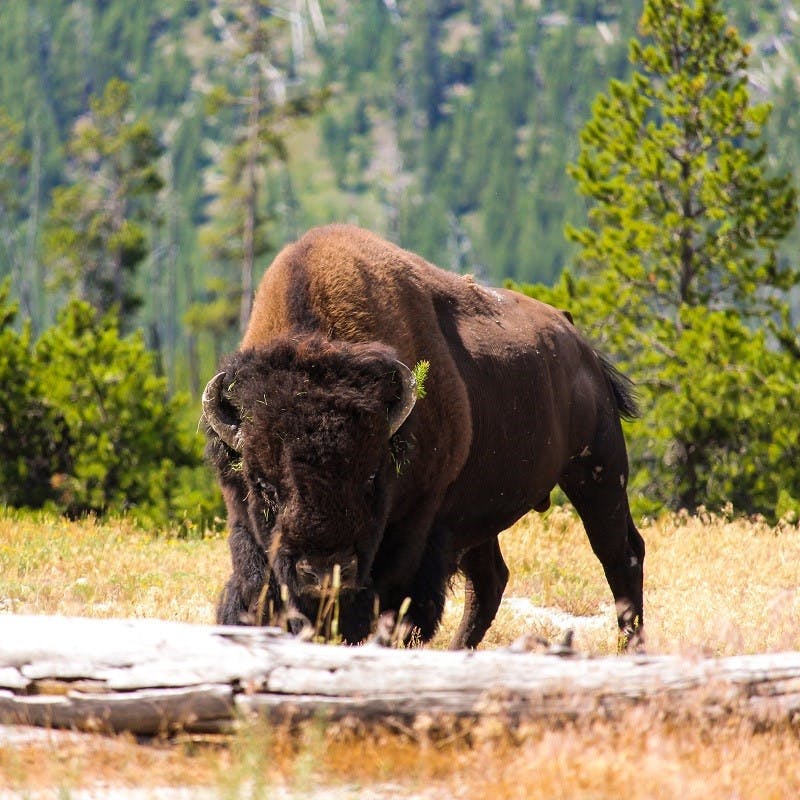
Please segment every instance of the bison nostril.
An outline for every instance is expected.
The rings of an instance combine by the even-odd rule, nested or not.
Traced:
[[[301,559],[296,562],[296,574],[301,591],[308,592],[315,592],[328,589],[351,589],[356,587],[358,562],[356,556],[334,556],[315,563],[306,558]]]
[[[308,560],[304,559],[297,562],[296,567],[296,571],[299,583],[302,589],[311,589],[321,587],[327,576],[327,570],[317,568],[311,564]]]

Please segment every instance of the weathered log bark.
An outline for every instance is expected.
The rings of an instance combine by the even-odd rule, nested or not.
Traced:
[[[154,620],[110,620],[0,615],[0,722],[146,734],[180,731],[231,731],[243,713],[258,712],[280,717],[350,716],[362,721],[407,722],[418,717],[497,718],[510,725],[533,719],[569,720],[620,715],[633,706],[651,702],[666,713],[711,718],[736,714],[760,724],[800,724],[800,652],[791,652],[710,659],[643,655],[589,658],[569,652],[561,654],[518,652],[521,648],[472,652],[388,649],[371,644],[360,647],[335,647],[301,642],[274,629],[200,626]]]

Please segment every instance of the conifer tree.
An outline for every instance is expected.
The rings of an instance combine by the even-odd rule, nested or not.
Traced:
[[[162,149],[149,123],[133,114],[129,84],[113,78],[106,86],[101,96],[92,99],[89,113],[76,122],[68,147],[70,158],[69,183],[54,190],[44,243],[44,257],[55,283],[66,287],[104,313],[116,305],[121,321],[128,321],[141,302],[134,283],[136,270],[148,254],[148,227],[156,222],[154,199],[162,184],[158,164]]]
[[[698,0],[693,7],[683,0],[646,0],[639,30],[649,41],[631,40],[630,59],[637,70],[629,82],[611,81],[609,93],[596,98],[592,117],[581,133],[581,155],[569,169],[581,192],[593,201],[587,228],[567,232],[581,247],[579,265],[589,274],[613,268],[623,288],[633,290],[635,299],[625,313],[666,315],[680,327],[678,311],[682,306],[736,310],[742,317],[759,319],[766,313],[778,311],[800,274],[795,264],[778,258],[777,247],[795,223],[796,197],[789,174],[769,175],[766,165],[767,150],[762,135],[771,107],[750,102],[746,70],[750,49],[720,11],[718,0]]]
[[[797,265],[779,253],[779,245],[795,223],[798,204],[790,173],[770,174],[763,131],[771,106],[751,101],[746,72],[750,50],[720,10],[718,0],[646,0],[639,29],[644,40],[632,40],[629,54],[635,70],[629,82],[615,81],[594,103],[593,116],[582,131],[580,155],[569,171],[590,203],[588,226],[568,229],[568,236],[580,245],[577,280],[568,272],[548,299],[569,308],[601,348],[613,354],[639,383],[646,417],[632,429],[635,484],[658,507],[723,507],[729,501],[740,511],[764,513],[772,517],[800,507],[800,445],[791,396],[800,376],[800,363],[781,342],[797,345],[789,324],[789,290],[800,281]]]

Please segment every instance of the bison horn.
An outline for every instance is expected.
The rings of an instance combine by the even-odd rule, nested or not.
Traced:
[[[403,390],[401,399],[397,404],[390,409],[389,420],[389,434],[390,438],[393,436],[409,416],[417,400],[417,381],[412,371],[402,362],[396,361],[395,366],[401,377]]]
[[[208,425],[226,445],[236,452],[242,452],[243,446],[240,425],[224,421],[220,416],[222,386],[225,373],[221,372],[214,376],[207,384],[202,395],[202,403],[203,415]]]

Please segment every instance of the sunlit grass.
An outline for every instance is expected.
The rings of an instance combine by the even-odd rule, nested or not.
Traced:
[[[232,738],[188,738],[138,745],[128,737],[84,737],[0,748],[0,788],[29,792],[45,787],[65,790],[102,783],[126,786],[213,786],[220,796],[270,796],[270,787],[355,786],[399,786],[398,796],[511,799],[566,798],[786,798],[800,796],[800,739],[796,729],[757,732],[744,722],[682,725],[656,707],[627,714],[622,723],[605,721],[556,727],[537,723],[512,736],[495,725],[453,729],[451,736],[430,738],[425,729],[364,731],[315,723],[290,732],[254,721]],[[672,515],[640,525],[647,544],[645,568],[645,613],[649,652],[724,655],[800,648],[800,531],[796,525],[768,526],[764,523],[703,515],[696,517]],[[14,613],[69,614],[103,617],[156,617],[202,623],[213,622],[215,602],[229,569],[225,538],[215,533],[186,540],[162,531],[146,532],[125,521],[67,521],[48,515],[0,514],[0,610]],[[614,609],[602,569],[592,553],[579,521],[567,510],[557,508],[545,515],[530,514],[501,536],[501,545],[512,575],[505,595],[574,615],[576,648],[596,655],[616,652]],[[482,647],[504,646],[528,631],[553,639],[563,635],[563,627],[545,619],[526,617],[510,601],[503,606]],[[456,580],[445,621],[432,646],[445,646],[457,624],[463,586]]]
[[[706,800],[792,798],[800,796],[800,739],[790,730],[759,732],[740,722],[682,725],[667,720],[658,708],[627,714],[624,724],[601,721],[553,727],[539,722],[512,736],[490,725],[455,730],[447,739],[428,738],[423,727],[401,731],[372,728],[368,731],[311,723],[294,730],[253,722],[229,740],[189,738],[137,744],[131,737],[54,737],[49,743],[0,748],[0,790],[12,789],[27,796],[45,788],[63,797],[80,788],[154,786],[213,787],[217,797],[270,798],[272,788],[292,788],[300,798],[311,788],[326,787],[325,797],[461,798],[465,800],[539,800],[624,797],[633,800]],[[373,795],[368,787],[388,787],[393,789]]]
[[[227,565],[227,547],[223,537],[216,535],[188,539],[146,532],[123,520],[104,522],[91,518],[75,522],[47,515],[0,515],[0,611],[22,614],[52,614],[100,617],[155,617],[201,623],[213,622],[213,608]]]
[[[800,649],[800,529],[795,525],[769,526],[764,522],[705,515],[668,515],[639,526],[648,546],[645,562],[645,616],[648,651],[664,653],[705,652],[716,655]],[[617,649],[613,603],[601,566],[593,554],[579,520],[569,510],[557,508],[547,515],[530,514],[501,536],[501,546],[511,574],[505,597],[526,597],[537,605],[554,607],[581,617],[605,616],[607,625],[576,626],[576,647],[595,654],[610,654]],[[520,634],[520,618],[502,608],[486,638],[485,646],[503,645]],[[453,608],[435,641],[443,644],[459,621]],[[536,631],[550,638],[563,632],[547,625]],[[454,586],[454,600],[460,600],[461,586]]]
[[[75,522],[47,515],[22,515],[0,514],[0,611],[19,613],[79,615],[98,617],[156,617],[200,623],[213,622],[215,602],[230,568],[225,536],[214,533],[187,539],[160,532],[143,531],[127,521],[99,521],[93,518]],[[649,651],[668,653],[700,650],[719,655],[800,648],[800,531],[796,525],[769,526],[764,523],[723,517],[671,515],[640,525],[648,547],[645,565],[645,616]],[[616,632],[612,599],[601,567],[590,548],[578,518],[568,509],[556,508],[546,515],[530,514],[501,536],[501,546],[511,574],[505,597],[527,599],[532,605],[556,608],[578,617],[592,618],[592,626],[576,626],[576,645],[596,655],[616,651]],[[564,632],[557,626],[521,615],[506,603],[486,637],[483,647],[504,646],[534,625],[535,631],[551,638]],[[445,646],[458,623],[464,585],[456,578],[444,623],[432,646]],[[597,624],[600,615],[607,624]]]

